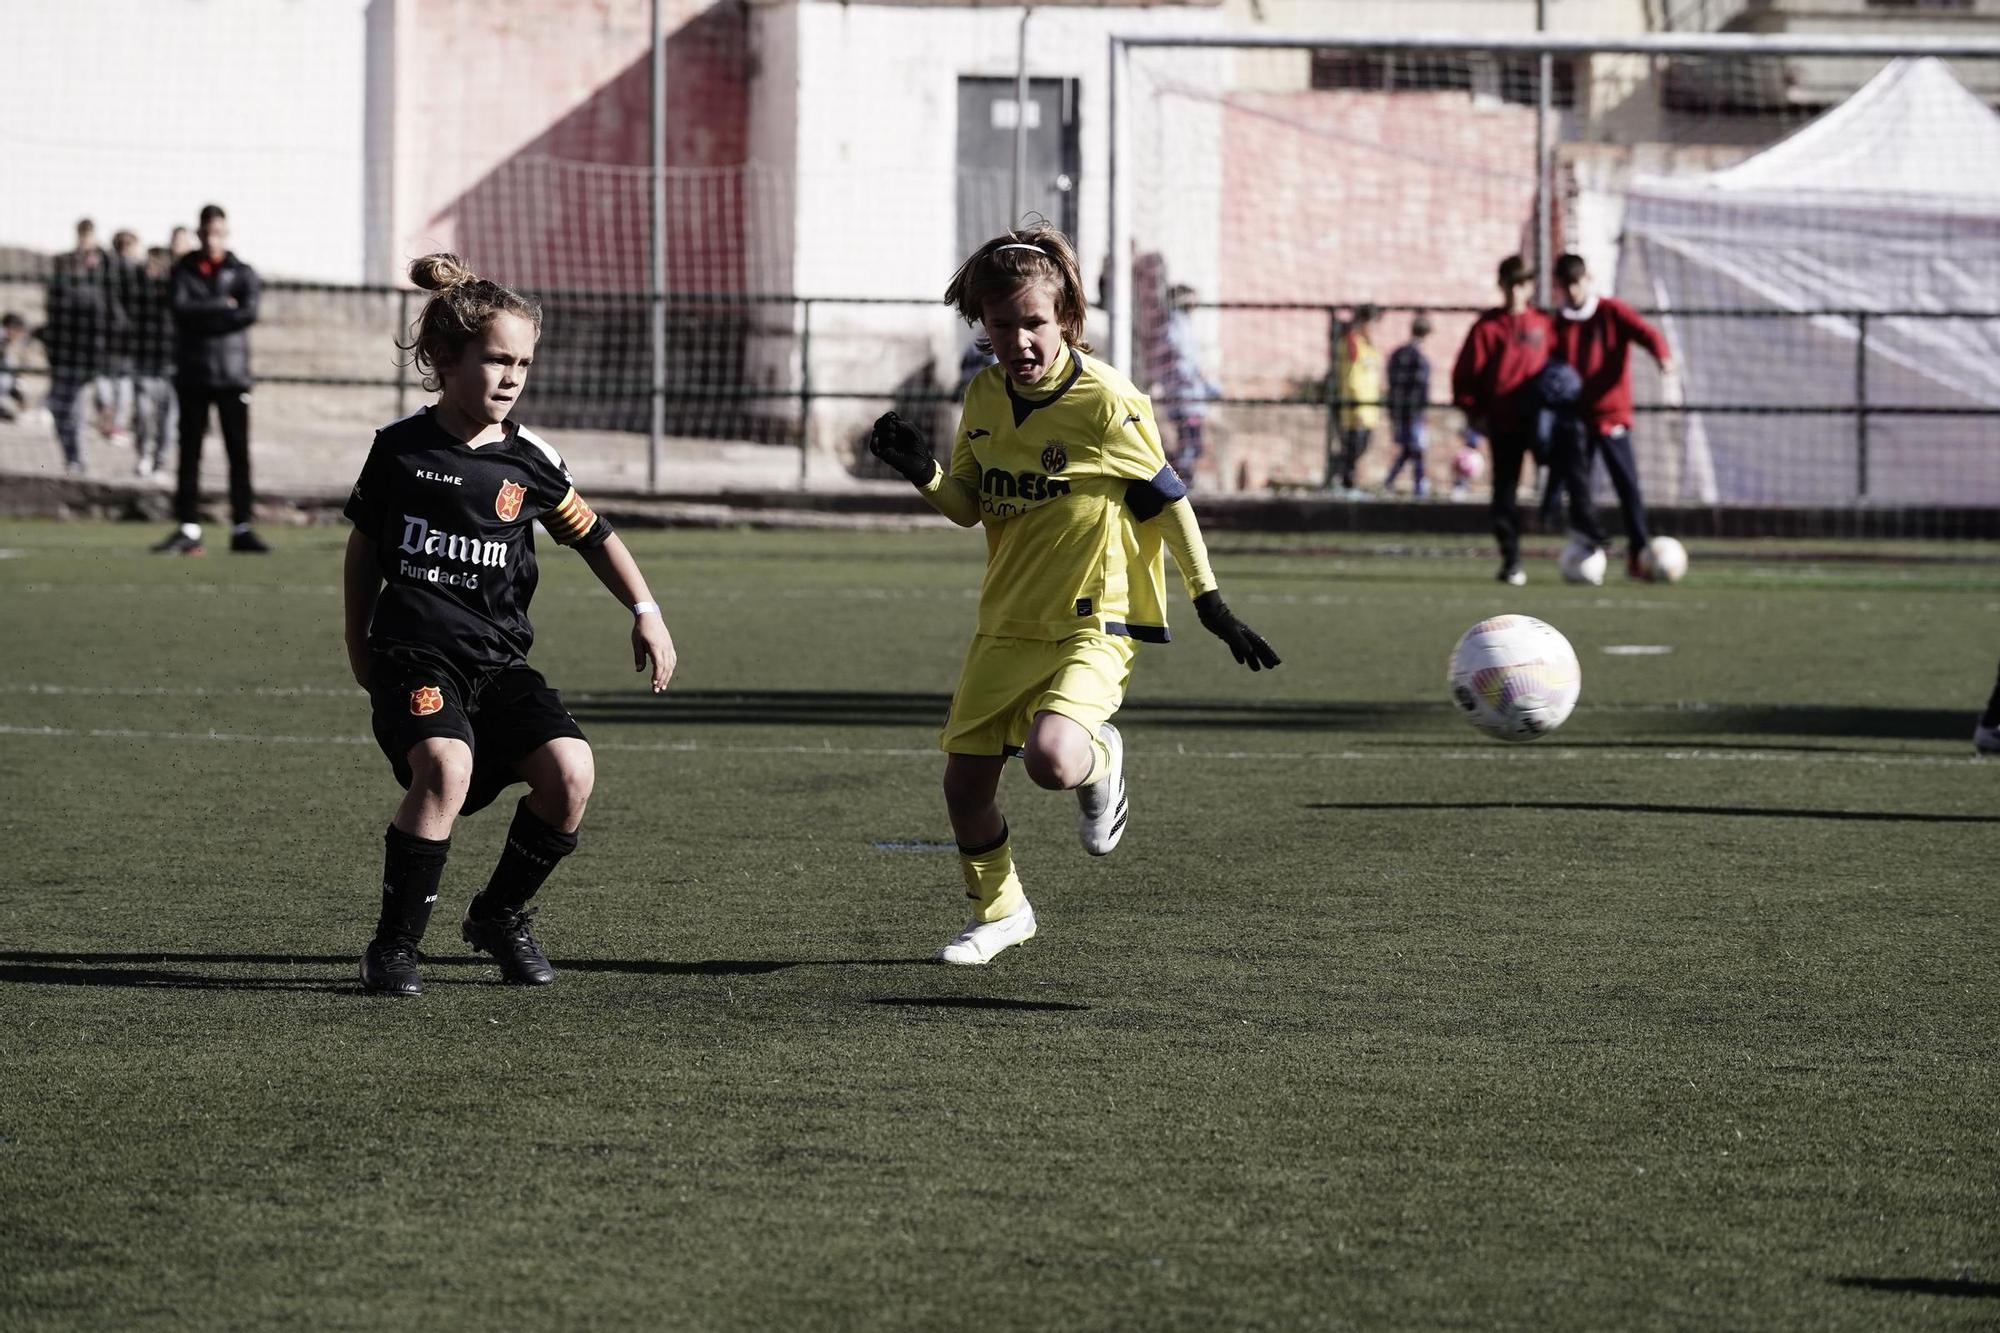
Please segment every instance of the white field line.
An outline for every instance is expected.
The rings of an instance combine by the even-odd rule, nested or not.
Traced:
[[[676,602],[842,601],[975,603],[979,592],[975,583],[961,588],[922,589],[855,586],[756,589],[697,587],[674,591],[668,609]],[[56,595],[85,592],[147,598],[174,591],[202,596],[277,594],[335,597],[343,593],[339,584],[272,585],[199,583],[123,584],[36,582],[21,584],[12,591],[37,595]],[[1232,601],[1264,606],[1345,607],[1376,604],[1379,600],[1346,593],[1274,593],[1246,592],[1232,594]],[[1707,603],[1677,595],[1669,599],[1601,596],[1575,602],[1574,610],[1607,611],[1698,611],[1707,609]],[[538,593],[539,600],[606,600],[601,590],[580,587],[572,589],[545,589]],[[1460,605],[1483,608],[1491,604],[1491,595],[1469,589],[1456,597],[1432,599],[1432,605]]]
[[[1300,751],[1204,750],[1178,745],[1170,749],[1132,751],[1138,760],[1173,759],[1207,762],[1306,763],[1435,760],[1451,762],[1522,762],[1585,763],[1601,757],[1627,763],[1634,754],[1653,761],[1800,764],[1856,764],[1870,766],[1966,767],[1970,758],[1909,754],[1687,749],[1667,751],[1632,747],[1606,747],[1578,750],[1497,744],[1489,748],[1443,750],[1411,747],[1386,747],[1376,750]],[[180,731],[119,728],[73,728],[0,724],[0,737],[257,744],[364,746],[375,744],[371,737],[356,735],[302,735],[208,731]],[[939,753],[934,747],[874,747],[839,745],[765,745],[713,744],[689,740],[647,743],[592,741],[593,749],[610,752],[692,754],[918,758],[935,761]]]
[[[318,697],[347,700],[365,699],[365,692],[355,686],[311,684],[241,687],[118,685],[77,685],[49,682],[0,683],[0,695],[58,696],[126,698],[287,698]],[[1649,703],[1592,703],[1591,712],[1623,714],[1726,714],[1738,711],[1775,712],[1800,711],[1815,712],[1842,705],[1763,702],[1723,703],[1694,700],[1673,700]],[[562,691],[565,699],[573,702],[597,704],[631,703],[653,698],[637,688],[630,691]],[[734,693],[746,699],[786,693],[752,688],[739,691],[703,690],[701,697],[714,703]],[[1304,701],[1284,700],[1272,714],[1274,721],[1285,722],[1284,706]],[[1453,711],[1448,701],[1440,699],[1436,705],[1441,712]],[[1186,705],[1188,711],[1200,711],[1201,703]],[[702,720],[696,715],[685,719],[667,717],[662,720]]]

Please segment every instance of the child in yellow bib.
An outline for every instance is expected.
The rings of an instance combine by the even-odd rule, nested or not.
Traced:
[[[980,964],[1036,934],[1035,918],[1016,871],[996,791],[1006,758],[1017,753],[1037,786],[1078,792],[1082,844],[1091,855],[1107,855],[1121,839],[1128,816],[1122,738],[1109,720],[1121,705],[1138,642],[1167,642],[1163,549],[1170,550],[1201,620],[1252,671],[1279,665],[1272,647],[1224,606],[1182,481],[1167,463],[1149,402],[1120,372],[1091,356],[1081,337],[1087,308],[1075,253],[1061,231],[1044,226],[1002,234],[979,248],[952,278],[945,300],[981,332],[998,360],[969,384],[949,470],[938,467],[921,435],[891,412],[877,421],[869,443],[874,454],[917,486],[927,502],[962,526],[984,525],[988,552],[976,630],[940,741],[947,758],[943,789],[975,918],[938,956],[947,963]]]

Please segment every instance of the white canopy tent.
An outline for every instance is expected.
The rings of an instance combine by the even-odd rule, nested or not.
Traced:
[[[1855,405],[2000,412],[2000,320],[1965,316],[2000,309],[2000,116],[1962,85],[1942,60],[1898,59],[1845,102],[1769,149],[1725,170],[1694,176],[1634,178],[1626,203],[1617,288],[1629,301],[1656,308],[1682,368],[1681,389],[1690,405],[1677,459],[1681,499],[1727,503],[2000,504],[2000,417],[1826,412],[1803,416],[1720,410],[1795,405],[1840,409]]]

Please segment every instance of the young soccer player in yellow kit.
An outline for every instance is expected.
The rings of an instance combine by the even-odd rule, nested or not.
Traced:
[[[1035,918],[1016,869],[996,790],[1006,758],[1017,753],[1038,787],[1077,791],[1082,844],[1091,855],[1107,855],[1123,836],[1128,810],[1121,737],[1109,720],[1121,705],[1138,641],[1167,642],[1162,547],[1170,548],[1202,623],[1253,671],[1280,664],[1271,646],[1224,606],[1182,481],[1167,464],[1149,402],[1118,370],[1090,356],[1082,338],[1087,306],[1075,253],[1061,231],[1044,226],[1002,234],[979,248],[952,278],[945,300],[982,333],[998,360],[969,384],[949,470],[940,469],[921,435],[892,412],[875,422],[870,451],[917,486],[929,504],[963,527],[984,523],[988,552],[977,626],[940,740],[947,757],[943,789],[975,918],[938,956],[948,964],[981,964],[1037,933]]]

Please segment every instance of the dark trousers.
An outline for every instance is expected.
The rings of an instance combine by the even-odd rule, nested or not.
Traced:
[[[1512,566],[1519,563],[1521,521],[1517,495],[1524,459],[1528,456],[1533,438],[1533,430],[1505,431],[1495,429],[1488,436],[1492,463],[1492,486],[1489,512],[1493,530],[1505,565]]]
[[[1589,455],[1578,480],[1587,495],[1596,460],[1602,458],[1617,496],[1629,548],[1633,553],[1644,549],[1650,541],[1649,526],[1629,432],[1621,427],[1609,433],[1589,431]]]
[[[1996,675],[1996,681],[1993,692],[1989,699],[1986,709],[1981,718],[1981,725],[1992,726],[2000,726],[2000,675]]]
[[[249,445],[249,390],[245,388],[220,388],[182,383],[176,383],[179,406],[179,449],[176,515],[181,523],[200,523],[200,465],[202,448],[211,406],[215,409],[228,458],[231,523],[241,526],[252,522],[253,506]]]
[[[1174,469],[1184,483],[1193,486],[1198,461],[1205,450],[1203,418],[1196,416],[1177,416],[1172,419],[1175,426],[1175,450],[1171,460]]]
[[[1366,451],[1372,435],[1372,427],[1355,426],[1344,428],[1341,432],[1342,455],[1339,468],[1339,485],[1350,490],[1355,487],[1356,472],[1360,458]]]
[[[1570,416],[1556,420],[1548,431],[1542,432],[1547,459],[1540,515],[1542,522],[1553,525],[1566,507],[1568,528],[1600,548],[1606,544],[1606,535],[1596,517],[1591,485],[1593,454],[1592,431]]]

